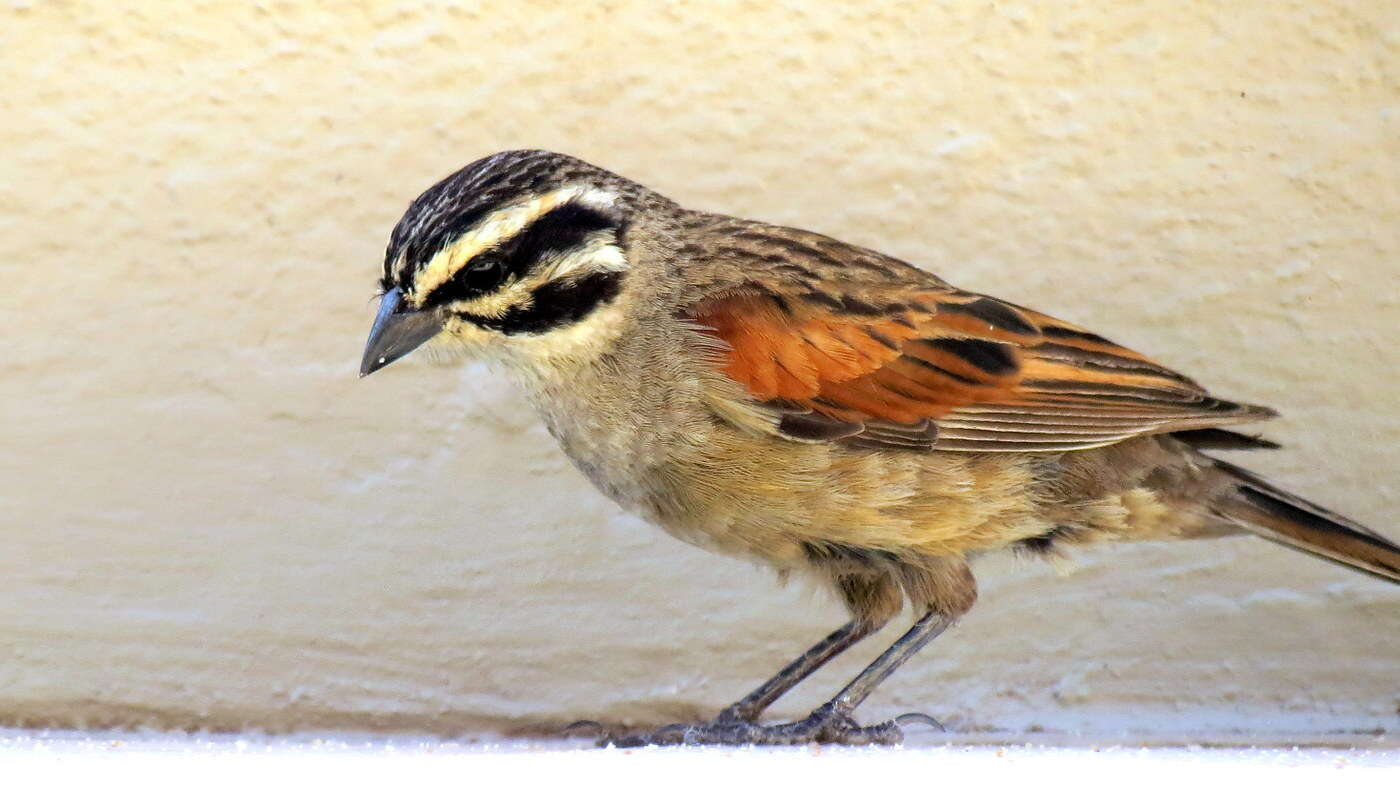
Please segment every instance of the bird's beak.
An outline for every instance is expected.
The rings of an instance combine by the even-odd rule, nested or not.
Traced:
[[[360,377],[365,376],[406,355],[441,331],[442,323],[434,313],[415,310],[409,305],[398,288],[392,288],[384,294],[377,316],[368,337],[360,369]]]

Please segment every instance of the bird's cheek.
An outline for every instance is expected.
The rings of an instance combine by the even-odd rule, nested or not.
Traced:
[[[436,351],[450,353],[454,352],[476,355],[487,350],[500,343],[503,338],[499,332],[484,328],[458,316],[449,316],[445,322],[443,331],[429,343],[429,347]]]

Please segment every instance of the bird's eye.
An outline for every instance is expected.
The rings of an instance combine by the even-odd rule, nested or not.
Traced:
[[[494,289],[502,283],[505,276],[505,268],[499,255],[491,254],[480,258],[470,263],[465,270],[463,280],[469,289],[476,292],[484,292]]]

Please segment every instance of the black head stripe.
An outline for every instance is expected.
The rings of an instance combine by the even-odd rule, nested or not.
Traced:
[[[537,334],[578,322],[601,306],[614,300],[621,290],[624,273],[612,271],[595,271],[583,275],[563,278],[545,283],[533,292],[530,305],[526,307],[514,306],[498,317],[484,317],[467,313],[458,314],[461,318],[478,326],[506,334]]]
[[[583,244],[589,235],[600,230],[619,229],[618,219],[598,209],[574,202],[567,202],[539,217],[521,232],[506,241],[501,249],[511,261],[511,272],[519,277],[525,275],[546,255],[566,252]]]
[[[432,231],[409,241],[400,236],[405,232],[402,225],[396,227],[386,254],[383,282],[385,289],[396,286],[410,289],[412,273],[427,263],[433,256],[471,228],[498,206],[484,202],[472,206],[448,218],[444,218]],[[402,260],[402,276],[394,268]],[[430,192],[419,198],[420,202],[431,196]]]
[[[525,278],[547,255],[565,253],[584,244],[591,234],[603,230],[620,230],[620,221],[602,210],[575,202],[566,202],[540,216],[515,235],[505,239],[498,245],[483,251],[465,265],[450,279],[423,297],[422,306],[426,308],[475,297],[494,291],[509,281]]]

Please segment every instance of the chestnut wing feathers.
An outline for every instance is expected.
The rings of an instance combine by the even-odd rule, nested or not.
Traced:
[[[692,305],[684,316],[725,343],[718,360],[724,373],[775,414],[775,432],[797,441],[836,441],[872,448],[961,451],[1066,451],[1104,446],[1139,435],[1219,427],[1272,417],[1273,410],[1216,399],[1193,381],[1107,339],[1051,317],[986,296],[959,290],[887,257],[873,260],[889,267],[885,277],[862,275],[859,282],[842,283],[840,259],[832,259],[832,242],[825,238],[824,265],[808,265],[806,276],[766,276],[762,267],[748,267],[746,279]],[[848,247],[871,261],[872,251]]]

